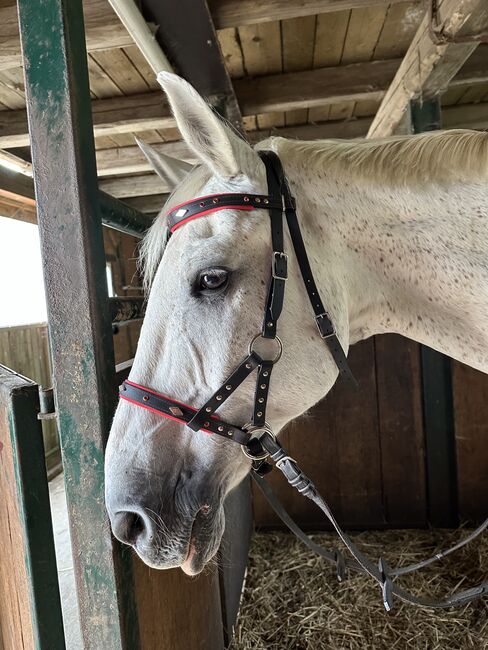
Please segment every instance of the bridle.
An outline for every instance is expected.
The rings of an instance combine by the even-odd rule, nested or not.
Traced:
[[[318,330],[339,370],[339,375],[356,387],[356,383],[330,317],[325,309],[313,276],[298,222],[295,201],[290,192],[279,157],[271,150],[258,153],[266,167],[268,195],[229,193],[199,197],[176,206],[167,213],[167,240],[179,228],[190,221],[224,209],[245,210],[265,209],[270,216],[272,250],[271,271],[262,329],[250,342],[247,355],[213,395],[198,409],[129,380],[122,383],[119,396],[128,402],[184,424],[194,431],[203,431],[221,436],[240,445],[246,456],[252,460],[252,475],[275,511],[289,528],[315,552],[335,564],[338,580],[344,580],[348,568],[369,574],[381,587],[384,606],[389,612],[393,605],[393,595],[404,601],[415,605],[442,608],[466,603],[488,593],[488,581],[474,588],[458,592],[441,600],[419,597],[408,592],[393,582],[396,577],[422,568],[451,553],[473,539],[488,527],[488,519],[464,540],[453,547],[414,565],[391,569],[381,557],[377,565],[367,558],[341,529],[327,504],[318,493],[312,482],[301,470],[295,460],[288,455],[273,433],[266,420],[266,412],[272,369],[281,357],[283,346],[277,334],[277,324],[283,307],[288,269],[288,258],[284,248],[283,214],[285,217],[293,247]],[[312,541],[293,521],[263,478],[272,468],[267,460],[272,460],[293,487],[316,504],[328,518],[354,559],[346,559],[339,550],[329,552]],[[214,414],[255,369],[257,373],[253,410],[250,423],[243,427],[228,423]],[[261,338],[275,341],[276,352],[273,358],[264,358],[256,352],[256,342]]]

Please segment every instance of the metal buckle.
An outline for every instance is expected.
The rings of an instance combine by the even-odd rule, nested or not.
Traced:
[[[333,325],[329,315],[327,311],[315,316],[316,324],[322,339],[327,339],[332,337],[336,335],[336,331]],[[324,319],[327,321],[324,324]]]
[[[288,262],[288,256],[286,253],[278,251],[273,251],[273,255],[272,274],[273,279],[286,280],[288,276],[287,270]],[[284,268],[280,270],[278,269],[278,265],[282,259],[284,262]]]

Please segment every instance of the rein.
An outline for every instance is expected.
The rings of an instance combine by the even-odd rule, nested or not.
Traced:
[[[298,222],[295,201],[290,192],[280,160],[273,151],[259,152],[266,168],[269,195],[227,193],[200,197],[178,205],[168,212],[166,236],[168,240],[178,228],[192,220],[224,209],[245,210],[263,209],[269,211],[272,243],[271,274],[261,332],[251,340],[246,357],[203,406],[198,409],[128,380],[120,387],[120,398],[167,418],[183,423],[194,431],[203,431],[221,436],[240,445],[245,455],[252,460],[252,476],[274,510],[291,531],[311,549],[335,565],[337,578],[342,581],[349,569],[368,574],[377,581],[381,589],[384,607],[388,612],[393,608],[393,595],[403,601],[414,605],[441,608],[464,604],[488,593],[488,581],[469,590],[460,591],[441,600],[418,597],[392,582],[397,577],[424,567],[456,550],[473,539],[488,527],[488,519],[462,542],[419,563],[392,570],[382,558],[375,564],[362,553],[340,527],[329,507],[294,459],[289,456],[279,442],[266,421],[266,411],[272,369],[281,357],[283,345],[277,334],[277,323],[283,307],[287,275],[288,257],[284,250],[283,214],[285,216],[293,247],[318,330],[339,370],[339,374],[353,386],[357,386],[330,317],[325,309],[313,276]],[[315,503],[327,517],[353,558],[348,560],[337,550],[330,552],[313,542],[296,524],[283,507],[264,477],[273,467],[267,460],[273,461],[292,487]],[[254,405],[250,423],[242,427],[227,423],[214,414],[255,369],[257,373]],[[275,356],[266,360],[255,351],[255,344],[260,339],[274,340],[276,349]]]

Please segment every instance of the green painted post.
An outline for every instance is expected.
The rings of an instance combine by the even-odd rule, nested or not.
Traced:
[[[457,481],[451,367],[451,360],[446,356],[426,346],[421,346],[423,406],[426,455],[428,515],[431,525],[452,527],[458,525],[457,508]],[[441,129],[441,106],[438,98],[411,102],[411,117],[414,134]]]
[[[104,449],[116,400],[114,354],[107,292],[99,197],[97,182],[82,5],[81,0],[18,0],[18,4],[36,196],[48,309],[54,380],[81,622],[85,649],[117,650],[138,648],[138,634],[132,585],[119,547],[112,539],[104,504]]]

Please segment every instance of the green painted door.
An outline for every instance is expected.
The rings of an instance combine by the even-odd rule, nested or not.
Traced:
[[[0,625],[0,647],[4,650],[64,650],[65,646],[46,469],[41,424],[37,417],[39,410],[38,386],[33,382],[0,365]]]

